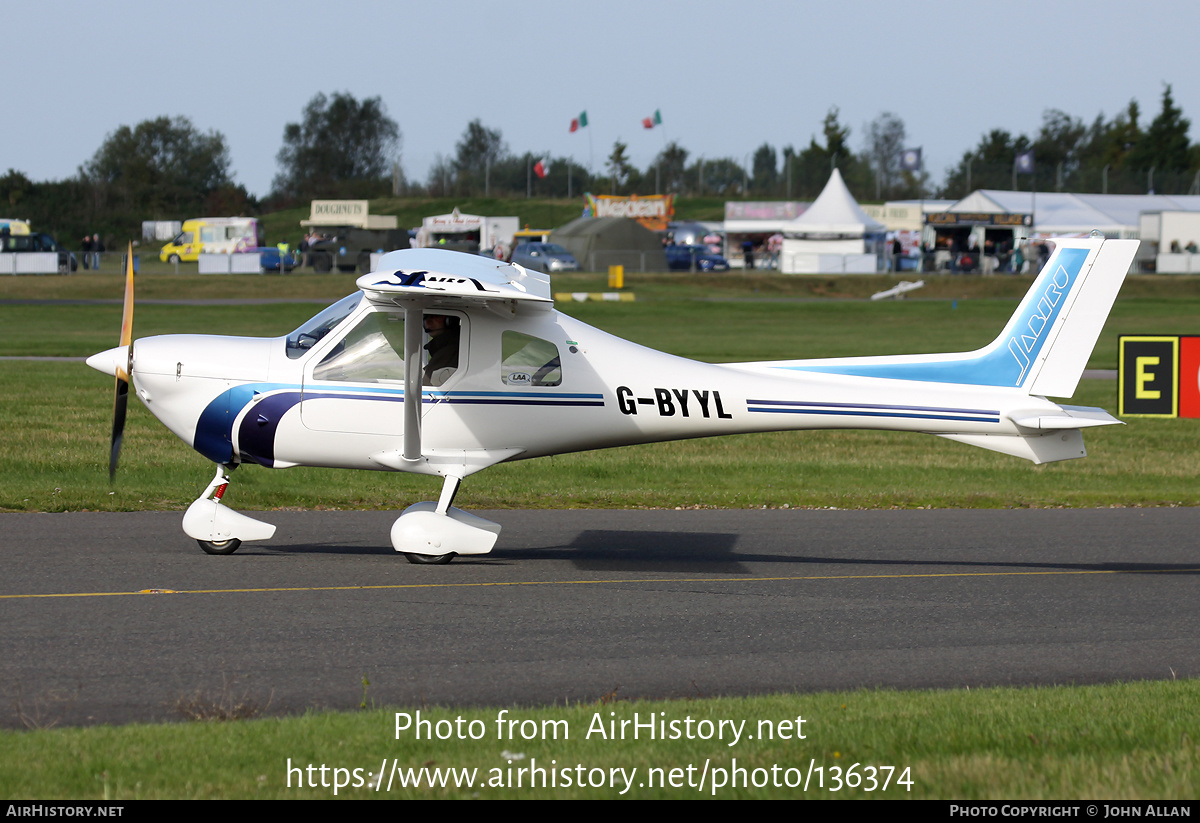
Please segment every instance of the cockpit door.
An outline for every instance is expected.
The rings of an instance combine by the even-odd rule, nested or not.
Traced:
[[[305,370],[302,390],[301,419],[305,427],[317,431],[375,434],[401,436],[404,431],[405,366],[405,312],[400,309],[373,308],[348,327],[337,341],[322,346]],[[424,312],[421,342],[422,392],[428,401],[431,392],[440,393],[444,387],[454,384],[465,369],[467,321],[465,317],[443,312]],[[426,402],[422,406],[422,416],[430,414],[437,406]]]

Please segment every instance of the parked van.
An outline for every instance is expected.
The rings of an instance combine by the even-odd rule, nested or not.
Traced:
[[[200,253],[232,253],[256,249],[263,245],[263,230],[256,219],[237,217],[231,218],[210,217],[189,219],[183,223],[181,232],[163,247],[159,258],[164,262],[196,261]]]

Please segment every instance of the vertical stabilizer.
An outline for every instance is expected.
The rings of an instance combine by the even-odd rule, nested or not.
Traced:
[[[1082,271],[1043,347],[1031,371],[1030,379],[1025,384],[1030,395],[1069,397],[1073,395],[1139,245],[1138,240],[1104,240],[1090,265]]]

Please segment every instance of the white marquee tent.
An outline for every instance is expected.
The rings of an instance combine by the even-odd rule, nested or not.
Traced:
[[[866,214],[848,190],[839,171],[835,168],[822,193],[800,217],[784,225],[782,231],[784,238],[780,260],[781,273],[875,273],[879,267],[885,239],[885,226]]]

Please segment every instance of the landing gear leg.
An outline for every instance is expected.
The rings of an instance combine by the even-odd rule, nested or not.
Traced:
[[[461,477],[445,476],[438,503],[422,502],[409,507],[395,522],[391,531],[391,538],[394,548],[405,555],[409,562],[416,564],[447,564],[457,555],[490,553],[498,537],[500,525],[460,510],[451,505],[461,484]]]
[[[224,506],[221,500],[230,481],[229,474],[236,468],[236,464],[219,465],[214,476],[200,497],[191,504],[183,517],[183,531],[198,542],[203,551],[209,554],[220,555],[232,554],[241,546],[242,542],[268,539],[274,535],[276,527],[256,520]]]

